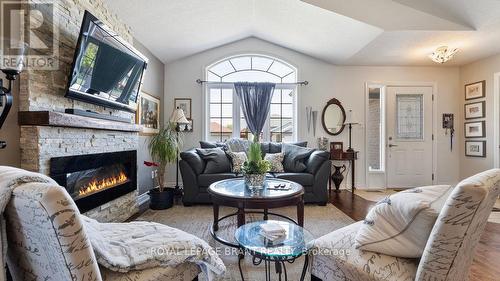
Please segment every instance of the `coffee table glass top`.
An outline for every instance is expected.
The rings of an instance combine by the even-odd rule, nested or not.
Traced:
[[[231,179],[219,181],[211,184],[208,190],[210,193],[222,196],[236,198],[255,199],[288,197],[305,192],[303,188],[300,184],[291,181],[278,179],[266,179],[263,189],[257,190],[256,191],[252,190],[246,186],[242,177],[237,179]],[[278,185],[285,185],[291,189],[284,190],[280,190],[269,188]]]
[[[292,223],[281,221],[270,220],[266,221],[258,221],[246,224],[238,228],[235,233],[235,238],[239,245],[255,254],[270,258],[287,259],[297,257],[307,252],[312,248],[314,241],[312,234],[304,228]],[[259,234],[261,230],[261,225],[266,224],[267,223],[280,223],[286,230],[286,236],[283,241],[273,246],[269,246],[265,241],[263,237]]]

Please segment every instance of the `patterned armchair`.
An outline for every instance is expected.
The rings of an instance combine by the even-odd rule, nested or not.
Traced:
[[[408,281],[412,280],[423,281],[459,281],[468,279],[468,273],[473,257],[474,250],[477,245],[495,201],[500,193],[500,169],[492,169],[463,180],[454,189],[440,213],[433,228],[421,259],[413,259],[399,258],[367,251],[358,250],[354,249],[354,240],[357,230],[362,222],[358,222],[333,232],[317,239],[316,245],[319,250],[318,255],[314,256],[312,268],[313,281],[319,279],[326,281],[362,281],[366,280],[375,281]]]
[[[14,190],[10,201],[5,212],[8,246],[7,263],[14,280],[52,280],[59,281],[74,280],[84,281],[117,280],[129,281],[138,280],[177,280],[190,281],[196,278],[200,271],[197,265],[188,263],[175,267],[162,267],[124,273],[113,272],[104,268],[99,268],[91,246],[80,219],[78,209],[65,190],[59,186],[49,178],[41,176],[43,182],[32,182],[28,179],[19,184]]]

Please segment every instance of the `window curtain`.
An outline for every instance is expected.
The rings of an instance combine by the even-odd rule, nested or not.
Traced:
[[[234,85],[235,91],[241,103],[242,110],[249,129],[254,136],[254,142],[258,142],[260,134],[267,119],[270,108],[272,96],[275,87],[275,83],[260,83],[236,82]]]

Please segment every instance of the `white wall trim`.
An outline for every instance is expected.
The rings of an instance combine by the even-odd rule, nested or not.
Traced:
[[[144,206],[149,202],[150,198],[148,192],[146,192],[144,193],[139,195],[136,200],[138,206],[143,206],[144,204]]]
[[[493,95],[494,97],[494,139],[493,137],[494,143],[494,151],[493,149],[494,157],[494,168],[500,168],[500,72],[496,72],[498,73],[494,73],[493,81],[494,85],[493,89],[494,89]]]
[[[437,82],[410,82],[402,81],[398,82],[390,81],[382,82],[384,81],[373,81],[371,82],[365,82],[365,88],[368,85],[375,85],[384,86],[384,90],[388,87],[432,87],[432,93],[434,97],[432,104],[432,115],[433,120],[432,125],[433,126],[432,131],[434,138],[432,142],[432,173],[434,174],[434,178],[432,182],[435,185],[439,177],[437,171],[437,153],[438,149],[437,136],[438,124],[439,120],[437,112],[438,96],[438,87]],[[367,186],[368,172],[367,161],[365,158],[365,183]],[[364,150],[366,155],[367,148],[366,133],[366,127],[365,130],[365,145]],[[386,173],[386,184],[387,182],[387,171]],[[366,118],[366,108],[365,110],[365,120]],[[366,123],[366,120],[363,121]]]
[[[386,86],[383,84],[366,82],[365,85],[365,110],[364,114],[365,118],[364,122],[365,124],[364,128],[365,144],[364,153],[365,151],[365,188],[370,190],[379,189],[382,187],[372,187],[370,183],[370,175],[375,175],[377,174],[382,175],[384,184],[383,188],[385,189],[387,185],[387,172],[386,174],[387,166],[386,147],[385,143],[386,133],[386,112],[385,108],[386,104],[385,92]],[[369,166],[368,147],[368,131],[367,120],[369,113],[369,88],[376,88],[380,88],[380,92],[381,98],[383,105],[383,113],[382,120],[384,128],[383,129],[383,138],[382,142],[384,151],[383,150],[383,155],[384,171],[369,171]]]

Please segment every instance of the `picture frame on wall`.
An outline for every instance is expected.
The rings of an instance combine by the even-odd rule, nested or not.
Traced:
[[[464,113],[465,119],[485,118],[483,117],[487,116],[485,114],[485,101],[481,101],[481,102],[470,103],[464,105]]]
[[[141,91],[139,97],[138,108],[136,112],[136,123],[142,126],[142,131],[139,133],[142,135],[153,135],[159,133],[160,125],[160,99],[157,98],[145,92]]]
[[[465,85],[465,100],[471,100],[485,97],[485,91],[486,87],[485,86],[486,82],[485,80]]]
[[[465,141],[465,156],[472,157],[482,157],[482,158],[486,157],[486,141]]]
[[[464,129],[465,137],[468,138],[481,138],[486,137],[485,128],[485,121],[476,121],[472,122],[465,122],[464,125]]]
[[[192,119],[192,99],[190,98],[174,98],[174,104],[175,108],[179,108],[183,110],[184,114],[185,115],[187,119]]]

